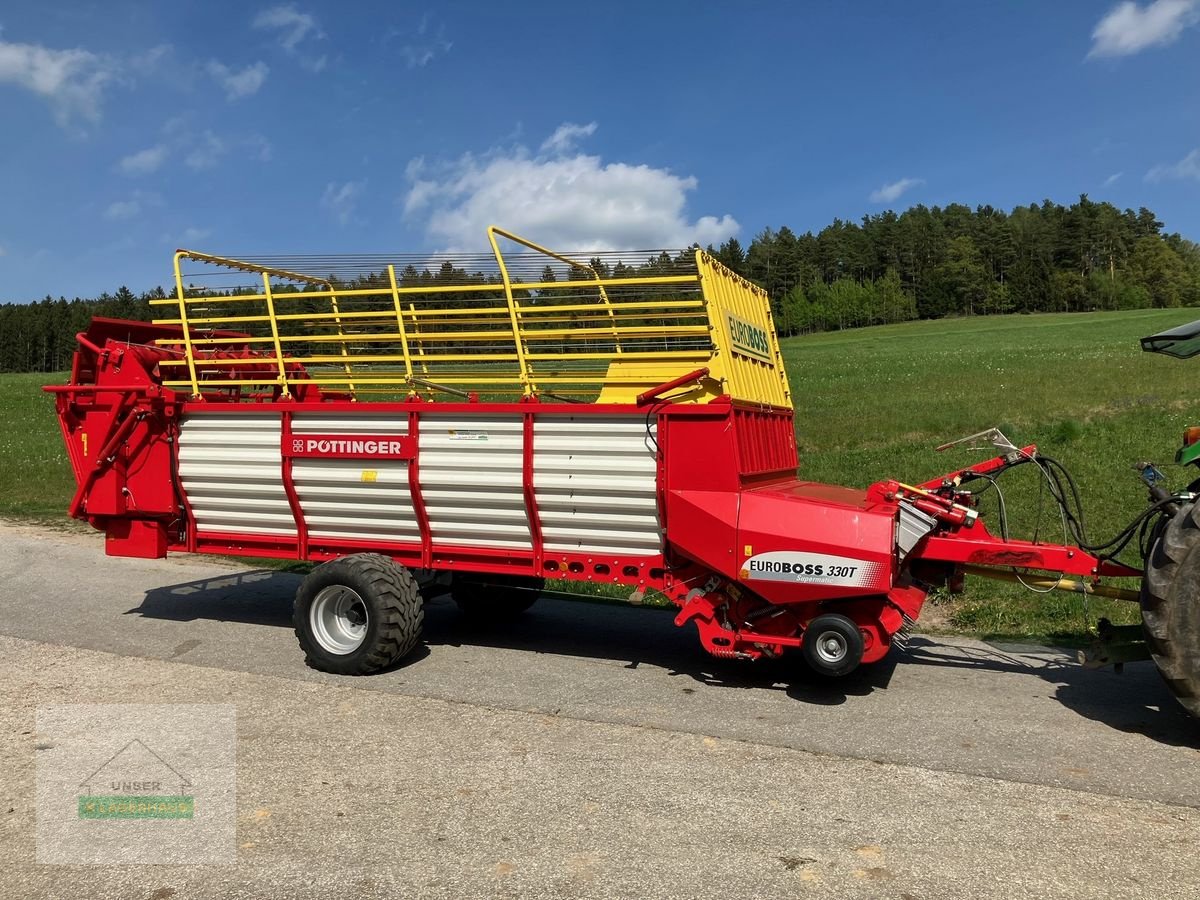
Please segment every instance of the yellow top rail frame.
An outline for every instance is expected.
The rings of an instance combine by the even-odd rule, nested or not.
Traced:
[[[350,394],[351,398],[446,393],[501,400],[535,396],[600,403],[631,403],[641,393],[705,367],[708,376],[672,395],[674,402],[702,403],[722,395],[763,406],[791,408],[789,387],[766,292],[732,272],[703,251],[600,253],[587,256],[561,254],[497,227],[487,229],[491,256],[433,255],[403,259],[384,256],[290,257],[244,260],[187,250],[176,251],[174,262],[176,297],[150,302],[172,309],[173,317],[154,320],[181,328],[182,338],[158,341],[178,351],[178,358],[163,362],[164,384],[202,399],[210,391],[273,391],[288,398],[299,381]],[[204,263],[202,273],[183,273],[187,262]],[[502,242],[521,248],[504,253]]]

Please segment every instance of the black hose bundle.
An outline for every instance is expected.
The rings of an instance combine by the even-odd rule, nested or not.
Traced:
[[[1055,458],[1039,454],[1025,458],[1003,470],[999,474],[1024,463],[1031,462],[1037,465],[1042,476],[1039,488],[1039,508],[1033,539],[1037,541],[1041,525],[1042,489],[1046,489],[1059,509],[1066,540],[1104,560],[1114,560],[1136,539],[1140,558],[1144,561],[1171,516],[1170,507],[1178,503],[1176,498],[1163,499],[1147,507],[1116,535],[1107,541],[1094,544],[1088,541],[1085,516],[1077,483],[1065,466]],[[996,477],[979,473],[972,473],[987,480],[990,487],[995,487],[998,495],[1001,535],[1006,540],[1008,536],[1007,509]]]

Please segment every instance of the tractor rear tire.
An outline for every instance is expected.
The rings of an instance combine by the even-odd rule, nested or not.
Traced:
[[[1192,504],[1179,511],[1165,528],[1149,554],[1140,597],[1144,634],[1153,658],[1163,678],[1178,701],[1194,716],[1200,717],[1200,505]]]
[[[411,653],[420,643],[424,617],[423,603],[416,580],[408,569],[379,554],[362,553],[343,557],[320,565],[307,576],[299,587],[294,604],[293,618],[296,635],[309,666],[320,671],[346,675],[363,675],[375,673],[392,665]]]
[[[514,620],[526,611],[535,603],[545,586],[545,579],[533,576],[491,575],[480,573],[464,573],[453,576],[450,592],[452,598],[464,615],[479,623],[496,624]]]

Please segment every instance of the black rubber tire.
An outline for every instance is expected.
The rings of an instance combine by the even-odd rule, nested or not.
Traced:
[[[532,576],[494,575],[479,573],[456,573],[451,582],[450,595],[465,616],[482,623],[500,623],[518,618],[536,602],[545,586],[545,579]]]
[[[1178,701],[1194,716],[1200,717],[1200,517],[1200,509],[1195,503],[1185,507],[1170,521],[1150,552],[1141,591],[1141,608],[1144,634],[1159,672]]]
[[[864,653],[864,639],[856,624],[845,616],[838,614],[823,614],[815,618],[805,627],[801,651],[807,665],[815,672],[823,676],[836,678],[848,675],[859,667]],[[838,635],[844,643],[844,657],[837,662],[822,656],[820,638],[831,633]]]
[[[410,654],[420,643],[424,617],[423,603],[416,580],[408,569],[379,554],[364,553],[351,555],[327,562],[314,569],[299,586],[294,604],[293,619],[296,635],[309,666],[320,671],[346,675],[368,675],[388,667]],[[345,654],[332,652],[321,644],[314,633],[310,614],[314,600],[323,589],[335,586],[347,586],[358,594],[366,608],[366,635],[357,649]]]

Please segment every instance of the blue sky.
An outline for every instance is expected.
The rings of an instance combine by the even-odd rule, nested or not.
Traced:
[[[223,254],[479,249],[492,221],[564,250],[676,246],[737,236],[746,243],[766,225],[816,230],[831,221],[918,203],[1012,206],[1048,198],[1071,203],[1081,192],[1123,207],[1149,206],[1171,229],[1200,240],[1200,0],[1005,3],[554,3],[106,2],[33,4],[0,2],[0,301],[94,294],[125,284],[138,291],[169,280],[171,252],[177,245]]]

